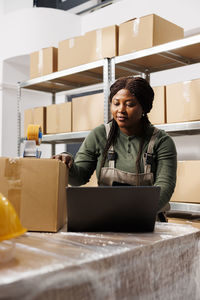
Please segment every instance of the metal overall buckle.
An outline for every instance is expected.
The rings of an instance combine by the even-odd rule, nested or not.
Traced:
[[[149,153],[144,153],[144,156],[145,162],[148,166],[149,164],[152,165],[153,161],[153,155]]]
[[[113,161],[111,160],[116,160],[117,156],[117,153],[115,151],[111,150],[109,150],[107,154],[107,158],[110,162],[110,160]]]

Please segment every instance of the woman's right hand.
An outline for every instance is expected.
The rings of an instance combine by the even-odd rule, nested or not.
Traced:
[[[73,163],[73,157],[70,155],[66,153],[60,153],[62,154],[53,155],[52,158],[53,159],[59,160],[66,164],[66,166],[70,169],[72,167]]]

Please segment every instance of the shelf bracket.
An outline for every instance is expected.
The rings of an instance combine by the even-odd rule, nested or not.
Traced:
[[[122,65],[116,65],[116,69],[127,71],[131,73],[142,74],[140,73],[145,73],[145,68],[144,68],[140,66],[134,65],[136,64],[127,63],[123,63],[123,67]]]
[[[159,53],[158,55],[162,57],[167,58],[173,61],[178,62],[184,65],[188,65],[193,63],[195,62],[191,59],[186,58],[175,53],[168,51],[167,52]]]
[[[145,69],[145,71],[146,72],[142,73],[142,78],[146,79],[149,83],[150,81],[150,70],[149,69]]]

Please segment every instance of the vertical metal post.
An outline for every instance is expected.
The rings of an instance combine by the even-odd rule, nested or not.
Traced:
[[[111,58],[110,67],[110,73],[111,79],[110,77],[111,81],[111,84],[114,83],[115,79],[115,58]]]
[[[54,142],[51,146],[51,154],[52,156],[55,155],[55,154],[56,150],[55,152],[56,146]],[[55,93],[52,93],[52,104],[55,104],[56,103],[55,99],[56,101],[56,97]]]
[[[104,59],[103,72],[103,81],[104,97],[104,123],[107,123],[109,118],[109,99],[108,101],[109,93],[109,81],[108,70],[109,68],[108,63],[108,59],[106,58]]]
[[[55,155],[55,148],[56,146],[54,142],[51,146],[51,152],[52,156]]]
[[[52,104],[55,104],[56,103],[55,98],[56,100],[56,96],[55,93],[52,93]]]
[[[143,75],[141,76],[149,82],[150,82],[150,72],[148,68],[147,70],[146,68],[145,73],[141,74]]]
[[[21,91],[20,82],[18,82],[17,93],[17,154],[19,158],[21,154]]]
[[[103,75],[103,79],[104,97],[104,123],[107,123],[110,119],[110,110],[109,95],[110,87],[111,83],[115,80],[114,63],[113,59],[104,58]]]

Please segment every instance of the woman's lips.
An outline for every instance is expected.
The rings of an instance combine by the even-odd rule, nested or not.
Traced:
[[[128,119],[126,117],[122,116],[117,116],[117,120],[120,121],[126,121]]]

